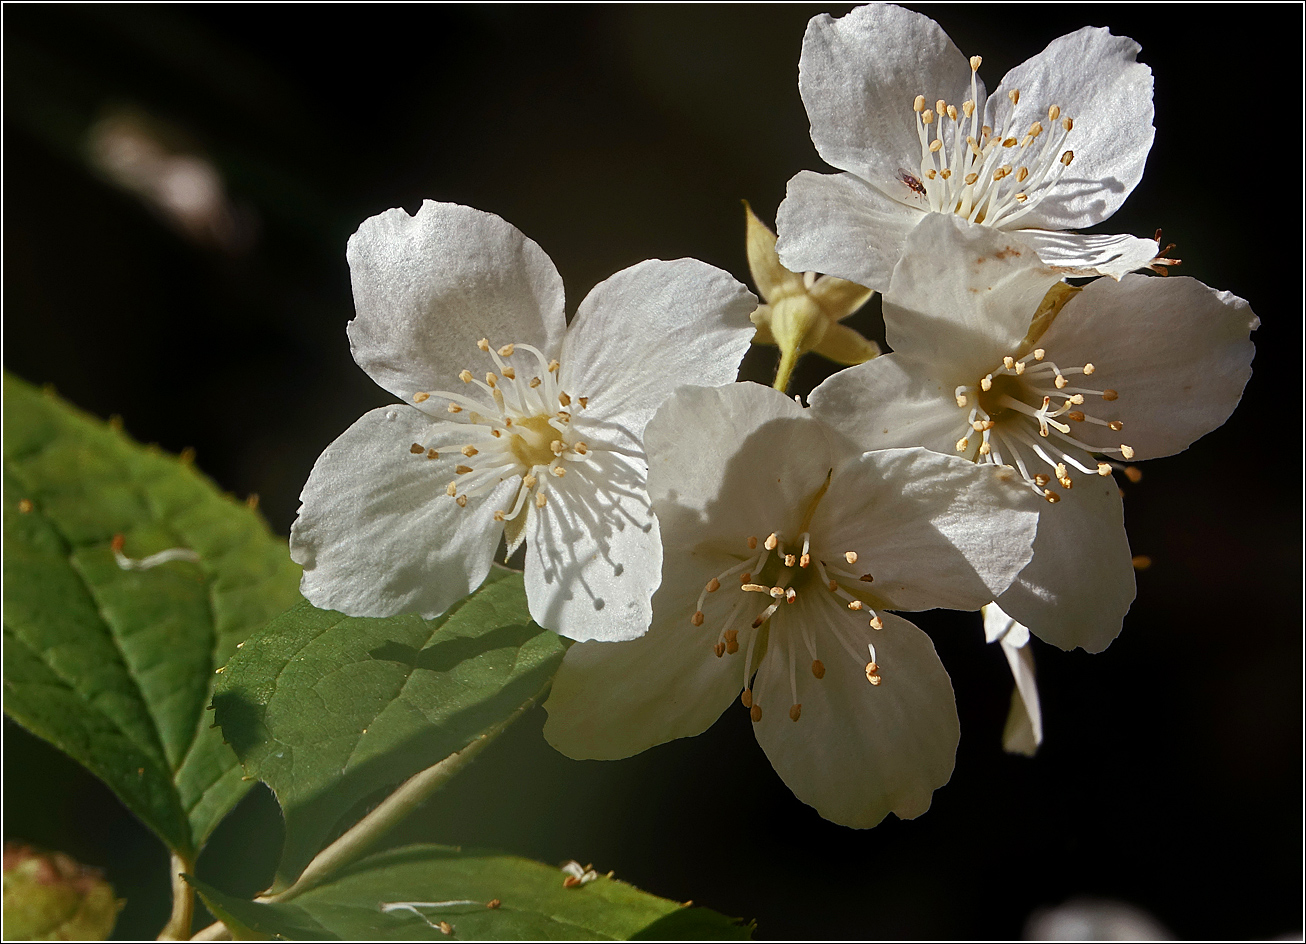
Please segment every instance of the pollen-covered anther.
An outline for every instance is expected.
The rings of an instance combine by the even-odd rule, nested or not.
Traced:
[[[561,405],[565,407],[570,405],[571,401],[571,397],[564,391],[559,393],[559,401]]]
[[[415,403],[423,403],[431,396],[427,392],[418,391],[413,394],[412,398]]]
[[[1051,480],[1049,476],[1043,473],[1038,473],[1033,476],[1033,481],[1039,488],[1043,488],[1047,486]]]
[[[531,489],[535,487],[538,481],[538,480],[533,472],[527,474],[523,479],[523,484],[526,488]]]
[[[567,471],[565,467],[561,466],[555,466],[548,469],[553,476],[560,478],[565,477]]]
[[[515,369],[509,366],[507,366],[502,369],[502,375],[510,380],[516,380],[516,374]]]
[[[484,338],[477,341],[477,347],[483,352],[489,352],[490,346],[488,339]]]
[[[803,553],[799,559],[799,564],[800,568],[805,568],[809,567],[811,561],[811,557],[810,553]]]
[[[1074,152],[1070,150],[1065,151],[1060,159],[1060,163],[1067,167],[1072,163],[1074,156]]]
[[[416,455],[422,454],[425,450],[424,447],[417,443],[413,443],[410,447],[409,452]]]
[[[879,667],[876,662],[873,661],[866,663],[865,672],[867,680],[871,685],[876,686],[881,685],[882,678],[879,674]]]
[[[977,173],[972,172],[967,174],[964,178],[964,182],[968,185],[974,185],[979,178]]]
[[[497,387],[497,376],[492,372],[487,372],[485,379],[486,384],[493,389]]]
[[[782,598],[786,596],[786,588],[777,586],[772,586],[769,591],[770,596],[777,599]]]
[[[1121,431],[1123,428],[1123,422],[1118,420],[1108,422],[1108,427],[1113,431]]]
[[[1136,453],[1133,448],[1125,444],[1121,444],[1120,449],[1122,456],[1127,460],[1132,459]]]
[[[463,465],[458,465],[455,469],[455,473],[459,475],[467,474],[473,471],[474,468]]]
[[[858,611],[865,608],[865,604],[859,600],[853,600],[847,604],[848,610]]]
[[[1060,496],[1050,490],[1044,489],[1043,496],[1049,503],[1054,504],[1060,502]]]
[[[544,508],[547,503],[547,498],[543,492],[537,492],[535,496],[535,505],[539,508]]]
[[[878,631],[883,629],[883,623],[880,617],[876,614],[869,622],[870,627]]]
[[[793,587],[789,587],[785,589],[784,597],[787,603],[791,604],[795,602],[797,594]]]
[[[957,453],[965,452],[969,445],[967,438],[961,438],[955,444]]]
[[[466,445],[460,450],[463,455],[467,457],[471,457],[477,455],[479,451],[477,448],[471,445]]]
[[[691,624],[697,627],[703,625],[705,618],[705,614],[700,610],[695,612],[691,617]]]
[[[925,110],[925,100],[924,96],[918,94],[915,98],[913,104],[913,110],[919,114]]]
[[[720,588],[720,581],[714,576],[707,584],[705,588],[707,592],[714,592]]]
[[[456,403],[451,402],[448,406],[448,412],[452,414],[456,414],[462,412],[463,408]]]
[[[1086,375],[1090,375],[1094,373],[1096,368],[1092,363],[1086,363],[1082,368],[1083,373]]]
[[[823,678],[825,674],[825,666],[821,660],[817,659],[812,662],[811,669],[813,676],[818,680]]]
[[[468,503],[468,495],[459,495],[454,499],[460,507],[466,507]]]
[[[451,481],[446,487],[446,495],[453,498],[457,493],[457,483]]]
[[[801,704],[797,703],[792,705],[789,711],[789,716],[792,722],[796,722],[800,719],[801,713]]]
[[[499,348],[498,350],[499,356],[508,357],[512,356],[515,350],[515,347],[511,342]]]
[[[1111,471],[1111,467],[1109,463],[1105,462],[1099,462],[1097,465],[1097,475],[1104,476],[1110,475]]]
[[[844,553],[845,560],[850,564],[855,564],[858,559],[858,554],[854,551],[851,550]]]
[[[501,510],[496,510],[493,514],[493,520],[497,522],[505,522],[507,517],[506,513]]]
[[[458,377],[464,384],[471,383],[473,379],[473,375],[469,369],[464,369],[459,372]]]
[[[992,375],[988,374],[980,381],[981,390],[987,392],[991,390],[993,382]]]
[[[775,550],[778,545],[779,541],[777,533],[773,532],[766,538],[764,545],[765,549],[770,550]]]
[[[560,362],[556,359],[551,359],[548,363],[547,368],[550,373],[557,373],[560,367]]]
[[[970,57],[969,62],[972,72],[977,72],[982,62],[982,57],[977,55]]]

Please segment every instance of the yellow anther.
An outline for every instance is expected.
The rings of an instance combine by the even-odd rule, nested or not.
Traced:
[[[697,627],[703,625],[705,618],[705,614],[701,611],[695,611],[691,618],[691,624]]]
[[[488,352],[490,348],[490,345],[487,338],[482,338],[477,342],[477,346],[480,350],[484,352]]]
[[[774,550],[778,545],[778,535],[773,531],[767,538],[764,543],[764,547],[768,550]]]
[[[1099,462],[1097,465],[1097,474],[1104,476],[1110,475],[1111,471],[1111,467],[1109,463],[1105,462]]]
[[[465,495],[458,495],[455,500],[460,507],[466,507],[468,502],[468,497]]]
[[[929,151],[932,153],[937,153],[943,147],[942,141],[935,139],[929,144]]]
[[[945,168],[939,172],[939,176],[945,180],[950,179],[952,173],[950,168]]]
[[[751,549],[755,549],[757,545],[758,541],[757,536],[749,536],[747,540],[747,546]]]
[[[1057,374],[1054,380],[1054,384],[1057,389],[1064,389],[1069,383],[1063,375]]]
[[[778,599],[786,595],[786,588],[777,586],[775,586],[770,588],[769,593],[772,598]]]
[[[1049,503],[1054,504],[1060,502],[1060,496],[1053,492],[1045,488],[1043,495],[1044,497]]]
[[[1026,366],[1024,361],[1017,361],[1015,365],[1015,372],[1017,376],[1021,375],[1025,372]]]
[[[546,495],[542,492],[537,492],[535,496],[535,504],[537,508],[544,508],[547,503]]]
[[[1048,117],[1049,121],[1055,121],[1060,117],[1061,111],[1059,106],[1054,104],[1054,105],[1049,106],[1048,113]]]
[[[786,554],[784,558],[784,563],[786,567],[794,567],[797,561],[797,556],[793,554]]]
[[[492,372],[487,372],[485,379],[486,384],[493,389],[497,387],[497,376]]]
[[[869,683],[876,686],[880,685],[882,680],[878,672],[878,665],[874,662],[868,662],[865,669],[866,678]]]
[[[811,559],[811,555],[807,553],[803,553],[799,559],[799,564],[800,568],[806,568],[810,565]]]
[[[1073,160],[1074,154],[1072,150],[1066,150],[1063,154],[1059,161],[1065,166],[1069,166]]]
[[[1018,183],[1024,182],[1029,175],[1028,167],[1022,166],[1017,171],[1015,176]]]
[[[471,383],[473,376],[469,369],[464,369],[459,372],[458,376],[461,381],[465,383]]]
[[[752,579],[752,575],[750,572],[746,572],[740,575],[740,580],[741,586],[750,583]]]
[[[917,95],[914,100],[913,106],[913,110],[919,114],[925,110],[925,99],[923,95]]]
[[[793,704],[789,711],[789,716],[792,721],[797,722],[801,715],[801,704]]]
[[[567,450],[561,440],[554,440],[550,442],[550,449],[555,456],[559,456]]]
[[[761,592],[769,594],[770,588],[760,584],[752,583],[746,583],[741,586],[741,590],[748,592]]]
[[[512,356],[515,350],[515,346],[510,343],[499,348],[498,350],[499,356],[508,357]]]
[[[1133,458],[1135,454],[1134,448],[1122,443],[1120,447],[1122,456],[1127,460],[1129,460]]]
[[[1113,431],[1121,431],[1123,428],[1123,422],[1118,420],[1114,421],[1110,421],[1107,426]]]
[[[977,72],[982,62],[982,57],[978,56],[972,56],[968,61],[973,72]]]
[[[991,452],[991,444],[987,441],[981,442],[978,452],[981,456],[988,456]]]
[[[739,651],[739,646],[737,636],[737,630],[727,630],[725,635],[726,649],[727,654],[733,654]]]
[[[538,387],[541,385],[542,381],[540,377],[536,376],[537,377],[533,377],[529,383],[529,387],[533,389]]]
[[[981,389],[986,392],[992,389],[992,374],[985,376],[981,381]]]
[[[493,520],[498,522],[502,522],[506,520],[506,513],[500,510],[496,510],[493,514]]]
[[[847,606],[849,610],[858,611],[863,609],[865,605],[861,600],[854,600],[849,602]]]
[[[1009,355],[1003,357],[1003,364],[1006,369],[1010,370],[1014,369],[1015,363],[1015,359]]]
[[[570,405],[571,399],[569,395],[564,391],[559,393],[559,401],[561,405],[565,407]]]
[[[965,452],[969,445],[967,438],[962,438],[957,441],[955,445],[956,450],[959,454]]]
[[[958,407],[963,408],[968,405],[968,398],[963,394],[956,394],[955,399]]]
[[[947,115],[951,120],[956,121],[958,113],[957,108],[953,105],[947,105]]]
[[[1014,137],[1009,137],[1001,141],[1002,147],[1006,148],[1015,147],[1018,143],[1018,139]]]
[[[477,455],[479,451],[473,445],[466,445],[460,450],[463,455],[467,457],[471,457]]]
[[[414,393],[412,398],[415,403],[421,403],[429,399],[430,395],[429,393],[419,391]]]
[[[973,185],[978,179],[978,174],[973,172],[965,175],[964,182],[968,185]]]
[[[1020,96],[1019,89],[1012,89],[1007,92],[1009,98],[1013,105],[1018,104]]]
[[[1033,138],[1037,138],[1044,130],[1040,121],[1034,121],[1029,128],[1027,133],[1031,139]]]
[[[573,446],[573,450],[579,455],[587,455],[589,450],[587,444],[583,442],[578,442]]]
[[[858,559],[858,554],[854,551],[849,550],[843,555],[846,561],[850,564],[856,563]]]
[[[537,484],[538,480],[535,474],[532,472],[526,475],[523,479],[523,485],[529,489],[534,488]]]
[[[1033,354],[1035,361],[1042,361],[1046,355],[1045,349],[1034,349]]]
[[[565,476],[567,472],[566,467],[561,466],[550,467],[550,473],[556,477],[560,478]]]
[[[1019,203],[1024,203],[1028,198],[1026,193],[1020,192],[1014,195],[1014,199]]]
[[[589,397],[579,397],[578,400],[582,409],[586,409],[588,402]]]
[[[423,447],[417,443],[413,443],[410,447],[410,453],[415,454],[421,454],[425,451]]]
[[[935,101],[935,112],[941,117],[946,113],[947,107],[946,102],[941,99]]]
[[[1096,368],[1092,363],[1087,363],[1083,366],[1082,370],[1085,375],[1090,375],[1094,373]]]
[[[454,497],[457,492],[457,487],[456,482],[450,482],[446,487],[446,495],[450,497]]]
[[[427,450],[426,454],[426,458],[429,460],[439,459],[439,452],[432,448]]]
[[[921,115],[921,121],[925,124],[932,124],[935,116],[933,110],[927,108]]]
[[[963,102],[962,109],[964,116],[969,117],[973,115],[976,106],[974,101],[966,100],[968,101]]]
[[[447,408],[449,413],[454,414],[462,412],[463,408],[459,405],[451,402]]]
[[[469,473],[473,471],[473,468],[463,465],[458,465],[455,469],[455,473],[461,475]]]
[[[556,373],[560,367],[560,362],[556,359],[551,359],[548,364],[548,371],[552,373]]]
[[[1073,129],[1074,123],[1072,119],[1067,117],[1062,120],[1062,126],[1064,130],[1068,132]]]
[[[718,579],[714,577],[707,584],[705,588],[707,592],[714,592],[719,589],[720,583]]]
[[[511,380],[515,380],[516,376],[515,369],[509,366],[503,368],[503,375]]]
[[[1050,481],[1050,477],[1043,473],[1038,473],[1034,475],[1033,480],[1038,487],[1043,488],[1047,486]]]

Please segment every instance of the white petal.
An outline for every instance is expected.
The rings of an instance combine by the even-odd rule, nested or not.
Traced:
[[[658,528],[645,489],[645,462],[596,449],[587,463],[567,463],[567,475],[560,479],[540,473],[548,482],[545,507],[533,508],[525,564],[525,582],[531,614],[537,624],[573,639],[614,641],[637,638],[647,630],[652,616],[651,598],[660,581],[661,545]]]
[[[1033,756],[1043,739],[1041,712],[1035,675],[1032,647],[1015,645],[1004,638],[1000,644],[1007,659],[1015,681],[1010,710],[1003,732],[1003,744],[1006,752]]]
[[[559,348],[565,328],[563,284],[552,262],[539,246],[498,216],[458,205],[425,201],[415,217],[397,208],[368,219],[349,240],[347,251],[357,315],[347,328],[355,361],[380,385],[409,403],[415,391],[462,389],[456,375],[465,367],[479,375],[496,368],[475,346],[484,337],[497,347],[509,343],[530,343],[552,357]]]
[[[1103,651],[1120,632],[1124,617],[1135,596],[1135,579],[1124,525],[1122,500],[1113,477],[1077,476],[1072,490],[1063,492],[1061,501],[1044,509],[1034,544],[1034,558],[1010,588],[996,599],[1001,608],[1043,640],[1068,650],[1081,647],[1090,652]]]
[[[864,450],[920,446],[947,454],[953,453],[957,439],[967,431],[968,411],[957,407],[952,389],[930,376],[931,365],[896,354],[888,354],[831,375],[809,394],[809,403],[813,414],[851,438]]]
[[[679,547],[692,548],[701,540],[728,542],[784,527],[776,512],[805,501],[823,482],[831,453],[828,431],[805,418],[805,410],[781,392],[753,383],[740,383],[718,388],[684,386],[665,402],[645,431],[649,461],[648,490],[659,516],[668,553]]]
[[[850,172],[884,189],[896,183],[899,169],[919,174],[921,152],[913,103],[917,95],[924,95],[931,109],[938,98],[958,106],[970,96],[971,71],[967,59],[931,18],[891,4],[865,5],[836,20],[823,13],[810,20],[803,42],[799,71],[799,89],[811,123],[811,136],[820,156],[833,166]]]
[[[1139,181],[1154,137],[1151,68],[1135,61],[1140,48],[1131,38],[1114,36],[1105,28],[1086,27],[1056,39],[1042,52],[1009,72],[989,100],[985,122],[995,128],[1005,128],[1013,111],[1007,92],[1015,88],[1021,91],[1013,122],[1016,137],[1023,136],[1033,121],[1041,121],[1049,133],[1060,134],[1061,129],[1048,120],[1049,105],[1060,105],[1062,118],[1073,118],[1074,126],[1063,147],[1074,151],[1074,160],[1045,199],[1020,220],[1022,226],[1061,230],[1091,226],[1113,215]]]
[[[883,302],[887,342],[895,352],[930,362],[949,394],[957,384],[973,384],[1015,350],[1027,333],[1032,317],[1048,291],[1062,276],[1042,263],[1034,251],[1012,234],[973,224],[953,215],[930,214],[912,231]]]
[[[1017,484],[1008,470],[918,448],[871,451],[835,470],[831,484],[812,520],[813,543],[824,553],[857,552],[854,572],[873,576],[865,590],[893,609],[920,610],[936,607],[975,610],[1005,590],[1030,561],[1042,501],[1028,489]]]
[[[697,596],[709,578],[731,564],[726,556],[672,554],[665,560],[662,584],[653,601],[657,619],[646,635],[626,642],[585,642],[571,646],[555,679],[545,708],[549,715],[543,735],[556,749],[574,759],[618,759],[679,737],[695,736],[710,727],[743,687],[739,655],[717,658],[712,649],[722,627],[717,619],[696,627],[690,622]]]
[[[749,316],[758,305],[755,296],[725,271],[690,258],[673,261],[650,260],[623,270],[596,286],[581,304],[563,342],[561,383],[572,398],[588,397],[588,405],[583,412],[588,422],[618,427],[627,445],[639,442],[645,426],[663,400],[682,383],[717,385],[732,382],[755,331]]]
[[[914,818],[929,808],[933,791],[949,781],[960,731],[951,683],[928,636],[907,620],[885,613],[883,631],[875,631],[826,604],[793,614],[785,607],[782,626],[772,625],[770,645],[754,688],[754,698],[763,714],[753,729],[777,772],[798,797],[830,821],[857,828],[873,827],[891,812],[904,819]],[[796,631],[793,619],[808,618],[827,671],[820,681],[811,676],[809,655],[801,642],[795,643],[795,670],[801,714],[797,722],[791,720],[790,659],[782,634]],[[842,620],[841,631],[865,653],[865,641],[874,642],[882,684],[872,687],[865,674],[865,663],[854,662],[833,637],[832,620]]]
[[[1059,365],[1077,367],[1088,361],[1096,367],[1091,377],[1071,379],[1094,390],[1116,389],[1120,398],[1107,404],[1093,396],[1082,409],[1105,420],[1122,419],[1125,428],[1120,433],[1086,423],[1074,424],[1073,433],[1089,445],[1106,446],[1131,445],[1138,460],[1179,453],[1197,439],[1222,425],[1236,407],[1250,375],[1254,346],[1248,335],[1260,322],[1243,299],[1190,278],[1129,276],[1117,283],[1100,280],[1089,285],[1066,306],[1038,342]]]
[[[445,493],[445,485],[454,477],[452,461],[443,458],[433,461],[409,452],[412,444],[443,446],[428,416],[413,408],[396,405],[367,412],[325,450],[316,463],[301,494],[301,506],[290,536],[291,557],[305,567],[300,590],[313,605],[355,616],[387,616],[414,612],[428,619],[438,615],[480,585],[489,570],[503,525],[493,520],[492,513],[514,495],[520,479],[515,476],[463,508]]]
[[[887,288],[907,235],[924,216],[924,210],[895,201],[851,174],[822,175],[803,170],[789,181],[786,196],[777,211],[778,250],[782,264],[793,271],[813,271],[826,273],[881,291]]]
[[[1157,240],[1126,235],[1094,234],[1090,235],[1027,229],[1014,230],[1014,234],[1034,249],[1045,264],[1065,270],[1064,275],[1071,276],[1105,275],[1118,280],[1127,273],[1147,267],[1160,252]]]

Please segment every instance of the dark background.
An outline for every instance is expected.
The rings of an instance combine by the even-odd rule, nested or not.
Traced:
[[[696,256],[746,278],[741,197],[769,221],[794,172],[825,169],[811,146],[795,77],[807,18],[849,6],[574,7],[5,6],[4,11],[4,366],[168,449],[197,448],[199,465],[227,491],[258,494],[273,528],[287,534],[300,488],[317,454],[358,415],[389,400],[350,360],[344,327],[352,312],[344,242],[366,216],[433,197],[497,212],[541,244],[563,273],[572,309],[594,283],[642,258]],[[1153,558],[1120,638],[1104,654],[1064,653],[1035,641],[1048,740],[1035,760],[1003,755],[999,740],[1012,681],[998,647],[985,645],[976,615],[922,615],[953,678],[964,732],[953,776],[924,817],[857,832],[827,823],[788,793],[755,743],[743,708],[731,709],[711,731],[618,763],[571,762],[542,742],[538,708],[394,838],[497,846],[549,862],[576,857],[658,894],[758,920],[759,937],[1005,937],[1019,934],[1031,911],[1085,894],[1142,906],[1179,936],[1236,938],[1298,933],[1302,926],[1301,290],[1301,7],[1282,6],[927,7],[966,54],[982,53],[988,85],[1057,36],[1090,23],[1136,38],[1156,76],[1157,135],[1143,182],[1103,231],[1149,235],[1160,225],[1177,244],[1183,273],[1248,298],[1262,320],[1254,375],[1232,420],[1180,456],[1150,462],[1125,499],[1133,549]],[[153,937],[168,915],[165,852],[104,787],[54,750],[5,722],[5,835],[57,847],[103,869],[128,902],[116,934]],[[93,166],[87,137],[96,121],[129,108],[175,148],[206,157],[221,172],[237,223],[224,240],[192,237]],[[248,894],[270,879],[280,839],[275,804],[260,787],[220,830],[200,861],[200,877]],[[754,349],[744,376],[769,381],[774,351]],[[830,368],[809,357],[793,385],[805,394]],[[854,322],[882,341],[877,299]]]

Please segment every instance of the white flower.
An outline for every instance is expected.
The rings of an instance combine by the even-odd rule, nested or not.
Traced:
[[[1135,61],[1140,46],[1103,28],[1085,28],[1055,40],[1041,53],[1009,72],[994,93],[986,98],[977,56],[967,59],[931,18],[890,4],[870,4],[836,20],[823,14],[810,20],[802,48],[799,86],[811,123],[812,140],[823,160],[846,173],[822,175],[804,171],[792,179],[778,213],[780,259],[788,269],[824,271],[884,292],[907,235],[929,213],[948,213],[1004,230],[1014,230],[1048,262],[1075,274],[1121,274],[1159,261],[1157,240],[1055,232],[1097,224],[1113,214],[1140,180],[1153,138],[1151,69]]]
[[[1042,718],[1035,676],[1033,656],[1029,646],[1030,630],[1009,616],[994,602],[982,608],[986,642],[999,642],[1011,670],[1015,683],[1010,709],[1003,733],[1004,748],[1009,752],[1033,756],[1043,739]]]
[[[367,220],[349,241],[348,255],[357,313],[348,330],[354,359],[377,383],[406,402],[366,413],[322,454],[308,479],[291,536],[291,556],[305,567],[301,590],[312,603],[356,616],[438,615],[482,583],[505,530],[510,550],[528,538],[525,577],[531,615],[537,623],[576,639],[622,639],[641,635],[651,619],[650,597],[659,582],[660,540],[646,493],[642,429],[666,395],[682,382],[730,383],[748,346],[755,298],[727,273],[695,260],[647,261],[617,273],[591,291],[567,326],[561,278],[546,253],[494,214],[427,200],[414,218],[396,208]]]
[[[1100,278],[1080,290],[1066,285],[1015,235],[971,225],[954,216],[929,217],[910,235],[884,303],[886,337],[894,352],[832,376],[811,394],[812,410],[869,449],[917,445],[995,465],[1012,464],[1028,487],[1056,504],[1043,512],[1032,563],[997,603],[1042,639],[1066,649],[1103,650],[1117,634],[1136,591],[1119,490],[1111,474],[1111,459],[1139,460],[1175,454],[1225,422],[1242,396],[1254,350],[1248,335],[1260,323],[1243,299],[1188,278],[1129,275],[1118,282]]]
[[[797,796],[829,820],[855,827],[872,827],[891,811],[906,819],[921,814],[951,773],[959,731],[951,683],[926,634],[888,609],[977,608],[1003,590],[1028,560],[1040,502],[1012,480],[1016,476],[917,448],[864,453],[785,395],[752,383],[719,388],[684,387],[668,400],[648,427],[649,485],[664,538],[663,582],[654,599],[654,622],[646,636],[628,643],[585,643],[569,648],[546,705],[545,737],[573,758],[615,759],[707,729],[741,691],[759,741],[777,771]]]

